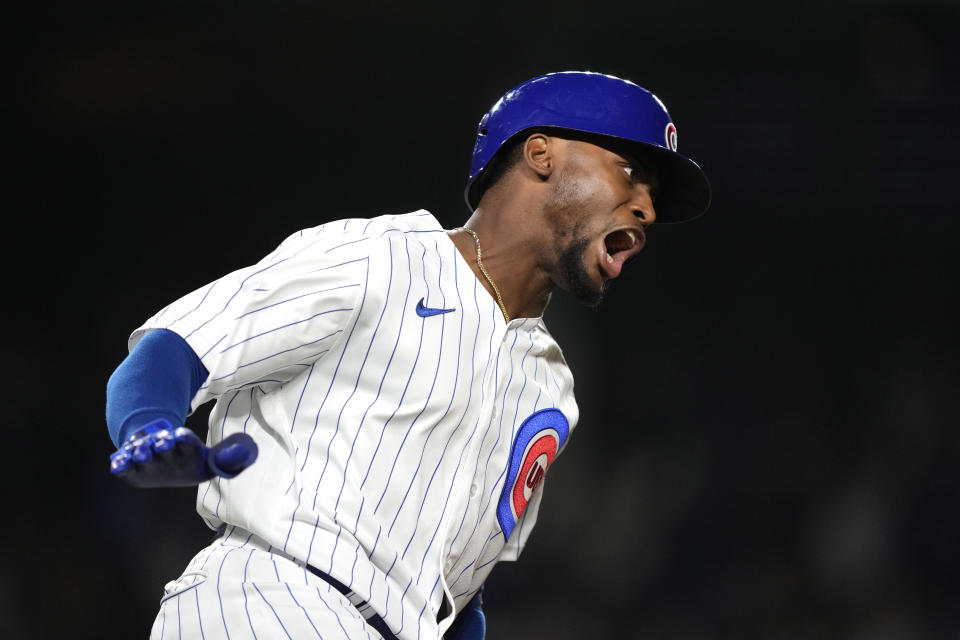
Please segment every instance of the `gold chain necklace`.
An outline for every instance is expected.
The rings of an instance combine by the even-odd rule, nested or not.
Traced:
[[[465,227],[461,227],[453,230],[456,231],[464,231],[470,234],[475,239],[478,266],[481,272],[494,291],[498,305],[507,323],[511,322],[505,306],[501,294],[497,286],[485,268],[482,262],[480,242],[478,235],[471,229]]]

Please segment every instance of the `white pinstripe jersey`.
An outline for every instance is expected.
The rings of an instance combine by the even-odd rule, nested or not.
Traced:
[[[148,329],[168,328],[186,339],[210,373],[191,408],[214,398],[207,443],[242,430],[253,436],[259,447],[259,460],[237,478],[204,483],[198,490],[197,510],[210,527],[231,524],[247,529],[288,554],[336,577],[377,610],[400,638],[438,638],[482,584],[497,561],[516,559],[534,524],[542,492],[541,479],[578,419],[571,375],[559,348],[539,318],[504,321],[499,309],[432,214],[421,211],[399,216],[343,220],[295,233],[258,264],[233,272],[169,305],[132,334],[130,348]],[[437,616],[446,597],[453,611],[438,623]]]

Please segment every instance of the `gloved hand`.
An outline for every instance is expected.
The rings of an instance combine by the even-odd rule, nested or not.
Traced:
[[[193,486],[214,477],[233,478],[256,460],[258,449],[253,439],[246,434],[239,433],[229,436],[213,447],[207,447],[194,432],[185,427],[174,428],[166,419],[158,419],[146,425],[127,439],[111,457],[110,473],[139,488]]]

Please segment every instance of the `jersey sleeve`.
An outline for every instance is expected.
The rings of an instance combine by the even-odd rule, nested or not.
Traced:
[[[191,409],[228,391],[256,385],[266,388],[283,384],[310,366],[335,346],[350,322],[364,289],[368,260],[368,239],[351,237],[347,234],[324,232],[323,227],[293,235],[257,264],[235,271],[180,298],[149,319],[131,335],[127,345],[131,350],[143,335],[154,329],[169,329],[182,337],[199,357],[209,376],[191,402]]]

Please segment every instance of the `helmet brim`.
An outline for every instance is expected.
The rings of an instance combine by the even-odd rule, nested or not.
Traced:
[[[676,223],[690,221],[705,213],[709,207],[712,199],[712,188],[705,174],[696,162],[678,153],[653,145],[625,140],[626,143],[640,148],[656,161],[660,171],[660,189],[654,204],[658,223]]]

